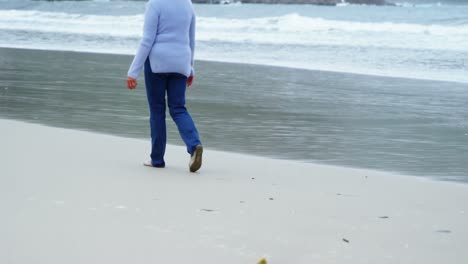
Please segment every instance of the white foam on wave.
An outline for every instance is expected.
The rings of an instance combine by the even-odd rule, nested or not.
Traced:
[[[396,2],[395,5],[399,7],[418,7],[429,8],[440,7],[444,5],[440,2],[428,3],[421,3],[403,2]]]
[[[392,48],[445,50],[468,51],[468,25],[429,25],[402,23],[382,22],[377,23],[331,20],[315,17],[307,17],[296,14],[289,14],[285,16],[244,19],[235,19],[208,17],[199,17],[197,21],[198,40],[237,43],[248,43],[288,45],[342,45],[362,47],[369,46],[375,46]],[[140,37],[143,20],[143,15],[123,16],[86,15],[36,11],[4,10],[0,12],[0,29],[66,33],[136,38]]]
[[[378,23],[331,20],[320,18],[306,17],[295,14],[284,15],[286,16],[262,18],[246,19],[202,18],[198,20],[199,36],[204,40],[212,40],[234,42],[251,42],[271,44],[316,45],[380,46],[378,47],[447,50],[457,50],[468,51],[468,25],[449,26],[443,25],[427,25],[403,23],[382,22]]]
[[[463,64],[463,60],[453,62],[453,56],[447,60],[439,55],[449,51],[462,54],[468,51],[468,25],[432,25],[393,23],[389,22],[373,23],[332,20],[315,17],[305,17],[294,13],[282,16],[245,19],[237,19],[206,17],[197,17],[197,39],[199,43],[195,58],[206,60],[282,66],[315,70],[325,70],[388,76],[468,82],[468,78],[463,73],[463,67],[458,70],[454,63]],[[87,15],[51,12],[12,10],[0,10],[0,46],[4,47],[78,51],[120,54],[134,54],[142,29],[143,15],[119,16]],[[410,56],[392,58],[392,49],[405,50],[398,53]],[[446,65],[441,68],[436,64],[426,63],[432,59],[440,60]],[[366,50],[385,50],[386,56]],[[421,54],[429,57],[418,58]],[[339,50],[340,54],[332,53]]]
[[[84,34],[107,35],[126,37],[137,37],[141,36],[141,26],[144,18],[140,15],[130,16],[115,16],[93,15],[70,14],[66,13],[33,11],[9,10],[0,10],[0,29],[11,30],[19,30],[45,32],[54,32],[63,33]]]

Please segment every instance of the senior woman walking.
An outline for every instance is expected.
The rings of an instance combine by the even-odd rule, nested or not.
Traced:
[[[198,132],[192,119],[185,106],[185,96],[186,88],[190,86],[194,79],[194,72],[193,68],[195,40],[195,13],[190,0],[149,0],[146,7],[144,22],[143,36],[136,54],[128,72],[127,87],[132,90],[136,88],[138,76],[144,65],[145,82],[150,112],[150,124],[152,144],[151,153],[151,160],[144,163],[145,166],[164,168],[165,164],[164,156],[166,147],[166,125],[165,121],[166,103],[166,92],[170,115],[176,124],[181,137],[187,146],[187,150],[190,155],[189,170],[193,172],[199,170],[202,164],[202,154],[203,150]]]

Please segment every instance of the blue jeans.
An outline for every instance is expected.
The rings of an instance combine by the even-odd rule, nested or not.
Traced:
[[[185,97],[187,77],[178,73],[153,73],[150,66],[148,58],[145,63],[145,82],[150,112],[150,123],[152,147],[151,152],[151,159],[154,166],[165,166],[164,157],[167,139],[166,134],[166,124],[165,120],[166,106],[166,91],[167,93],[168,105],[170,114],[177,126],[181,137],[186,145],[188,153],[192,155],[196,146],[201,144],[198,132],[192,119],[185,106]]]

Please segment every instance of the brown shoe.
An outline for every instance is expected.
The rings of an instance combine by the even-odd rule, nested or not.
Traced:
[[[194,172],[198,171],[201,167],[202,163],[202,159],[203,147],[202,145],[197,145],[192,155],[190,160],[189,167],[190,172]]]

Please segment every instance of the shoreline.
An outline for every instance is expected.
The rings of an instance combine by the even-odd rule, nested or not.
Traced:
[[[263,67],[271,67],[283,69],[293,70],[308,71],[322,73],[339,74],[350,75],[354,75],[372,78],[372,77],[381,78],[398,79],[415,81],[451,83],[457,84],[468,85],[468,82],[453,80],[437,79],[423,78],[409,77],[394,75],[373,74],[369,74],[358,72],[336,71],[330,70],[316,69],[301,67],[283,65],[275,64],[277,65],[243,62],[239,62],[227,60],[216,60],[200,59],[196,59],[195,65],[197,61],[206,62],[222,63],[238,65],[247,65]],[[66,52],[81,53],[103,55],[107,55],[128,56],[133,57],[134,55],[127,53],[121,53],[100,51],[100,52],[95,51],[79,50],[58,49],[54,49],[22,47],[4,46],[0,46],[0,49],[9,49],[13,50],[18,49],[29,51],[39,51],[62,52]]]
[[[406,264],[423,263],[430,264],[463,262],[468,259],[468,254],[464,248],[468,240],[468,205],[462,202],[468,199],[467,185],[443,183],[364,170],[317,165],[221,152],[207,149],[202,169],[194,174],[188,172],[187,158],[183,147],[168,146],[166,169],[147,168],[141,165],[149,146],[144,141],[0,119],[1,136],[0,205],[3,209],[0,215],[0,243],[5,250],[0,253],[0,261],[10,263],[44,262],[51,263],[78,263],[83,259],[93,263],[125,263],[144,262],[167,263],[218,263],[221,258],[225,264],[256,263],[262,257],[266,257],[269,263],[357,263]],[[31,157],[26,166],[24,153]],[[243,166],[231,166],[233,162]]]
[[[235,153],[249,153],[259,156],[353,168],[361,168],[429,178],[433,180],[467,182],[467,168],[463,164],[465,146],[459,144],[466,139],[466,131],[457,123],[455,129],[450,121],[464,111],[459,106],[468,95],[465,91],[465,86],[457,86],[451,83],[363,76],[265,66],[199,61],[196,86],[188,90],[187,102],[199,128],[205,146],[211,149],[225,150]],[[147,104],[144,83],[140,80],[140,88],[132,92],[124,88],[124,75],[132,57],[109,54],[13,49],[0,49],[3,61],[2,82],[0,86],[0,109],[1,117],[44,124],[50,126],[83,130],[133,138],[149,139]],[[449,102],[434,118],[423,113],[434,113],[434,107],[425,105],[436,93],[443,102]],[[168,127],[168,143],[181,145],[176,128],[169,120]],[[436,131],[446,131],[454,136],[447,138]],[[287,142],[274,148],[274,142]],[[436,147],[439,152],[431,154]],[[285,93],[284,86],[291,92]]]
[[[296,164],[307,164],[325,169],[332,169],[358,171],[364,174],[368,174],[381,175],[385,177],[410,178],[423,182],[435,182],[460,185],[463,186],[468,186],[468,182],[462,180],[450,179],[440,179],[415,175],[405,174],[395,171],[380,170],[358,167],[340,165],[336,165],[304,160],[290,159],[272,156],[265,156],[243,152],[229,151],[214,147],[210,147],[207,151],[231,155],[242,156],[246,158],[261,159],[282,162],[288,162]],[[150,146],[150,138],[141,138],[103,132],[93,130],[84,128],[71,128],[60,126],[56,126],[30,120],[25,120],[0,117],[0,123],[3,122],[21,123],[25,125],[31,125],[54,129],[63,130],[73,133],[73,131],[81,133],[87,133],[107,137],[141,141]],[[166,143],[169,148],[180,148],[184,150],[185,146],[181,144]]]

